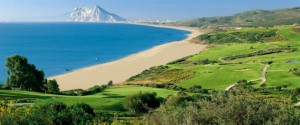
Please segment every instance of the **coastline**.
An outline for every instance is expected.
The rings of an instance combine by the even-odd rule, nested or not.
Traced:
[[[198,53],[206,48],[206,45],[196,44],[188,42],[195,37],[204,33],[200,31],[200,30],[196,28],[184,27],[180,27],[160,25],[153,25],[143,24],[129,23],[135,25],[142,25],[155,27],[166,28],[189,31],[191,32],[186,39],[179,41],[175,41],[168,43],[152,47],[150,49],[133,54],[118,60],[102,64],[99,64],[92,66],[80,69],[67,73],[55,76],[50,77],[47,79],[56,79],[59,85],[61,90],[80,89],[86,89],[96,85],[100,85],[107,84],[111,79],[114,83],[114,84],[122,82],[133,76],[138,74],[144,70],[149,68],[155,66],[163,65],[174,60]]]

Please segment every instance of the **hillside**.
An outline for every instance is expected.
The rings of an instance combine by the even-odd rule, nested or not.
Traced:
[[[256,27],[263,26],[261,27],[280,25],[291,25],[295,23],[300,23],[300,7],[296,7],[296,8],[283,9],[277,10],[258,10],[248,11],[236,14],[231,16],[215,17],[206,17],[195,19],[179,22],[173,24],[176,25],[187,26],[192,27],[201,27],[214,26],[212,27],[218,26],[227,27],[225,26],[234,27]]]
[[[300,81],[300,77],[296,75],[299,67],[300,58],[299,43],[300,33],[296,32],[300,28],[292,27],[285,27],[281,28],[270,28],[233,30],[210,33],[198,37],[199,41],[205,42],[206,44],[210,44],[211,47],[207,50],[196,55],[184,58],[170,63],[163,69],[158,67],[156,68],[152,68],[138,75],[133,77],[123,84],[135,84],[139,85],[148,84],[172,84],[180,87],[187,88],[195,85],[199,85],[206,89],[213,90],[228,90],[226,89],[240,80],[245,80],[253,82],[252,87],[259,87],[262,83],[266,83],[266,86],[271,87],[285,86],[290,89],[293,89],[299,87],[298,81]],[[267,65],[267,73],[262,72]],[[181,77],[176,77],[176,74],[182,74]],[[263,82],[265,78],[261,74],[265,74],[266,80],[267,81]],[[164,79],[157,77],[163,75]],[[167,80],[164,78],[172,78],[172,80]],[[172,72],[176,71],[175,76]]]

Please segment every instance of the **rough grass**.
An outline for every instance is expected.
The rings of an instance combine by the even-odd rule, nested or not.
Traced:
[[[215,32],[202,35],[201,35],[197,38],[201,40],[198,40],[209,44],[217,44],[236,43],[250,43],[267,42],[282,41],[287,39],[288,38],[281,36],[278,32],[277,33],[278,29],[273,28],[271,29],[252,29],[232,30],[219,32]]]
[[[130,78],[125,82],[123,84],[163,84],[174,84],[189,78],[193,76],[194,74],[194,73],[188,70],[179,69],[173,68],[171,68],[167,66],[159,66],[157,67],[153,67],[147,70],[146,70],[139,74]]]

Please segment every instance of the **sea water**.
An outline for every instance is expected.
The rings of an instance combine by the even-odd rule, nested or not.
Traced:
[[[108,62],[116,60],[127,56],[150,48],[155,46],[173,41],[178,41],[186,38],[189,32],[180,30],[128,24],[89,23],[0,23],[0,82],[4,84],[7,76],[5,65],[5,59],[8,57],[16,54],[27,57],[30,63],[34,64],[39,69],[44,70],[46,77],[62,74],[85,67]]]

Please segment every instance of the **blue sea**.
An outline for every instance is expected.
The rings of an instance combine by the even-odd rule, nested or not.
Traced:
[[[92,23],[0,23],[0,82],[4,84],[7,76],[5,65],[5,59],[8,57],[16,54],[27,57],[30,63],[34,64],[37,68],[43,70],[47,77],[62,74],[74,70],[97,64],[113,61],[127,56],[150,48],[162,44],[168,43],[168,42],[181,40],[186,38],[189,32],[180,30],[153,27],[138,25],[124,24]]]

